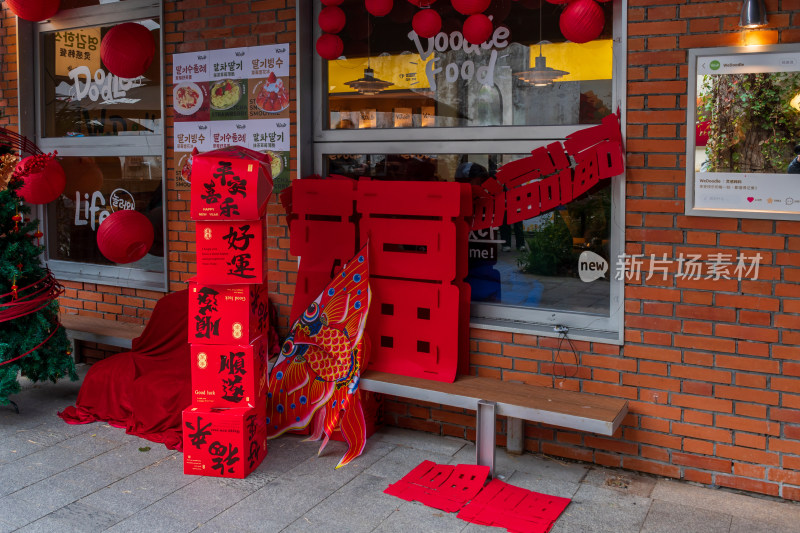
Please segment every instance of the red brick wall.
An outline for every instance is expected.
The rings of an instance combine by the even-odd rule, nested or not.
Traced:
[[[9,128],[17,132],[17,96],[16,33],[16,18],[4,7],[0,15],[0,58],[2,62],[0,66],[0,127]]]
[[[556,339],[473,329],[470,360],[476,374],[629,399],[631,411],[619,433],[611,438],[527,424],[525,445],[528,450],[678,478],[800,500],[800,223],[684,216],[687,48],[743,44],[744,35],[736,28],[741,1],[697,1],[629,0],[628,46],[626,252],[678,257],[680,253],[759,252],[764,256],[758,281],[692,282],[667,278],[627,284],[625,296],[626,326],[624,347],[575,341],[576,355],[563,349],[556,355]],[[167,97],[170,105],[171,54],[196,50],[288,42],[295,61],[293,0],[183,0],[165,2]],[[194,271],[194,227],[188,219],[188,196],[174,189],[171,146],[172,122],[166,114],[170,290],[181,289]],[[393,425],[474,439],[474,420],[471,412],[386,398],[385,419]],[[288,253],[288,233],[276,199],[269,207],[271,268],[270,295],[277,305],[285,334],[297,263]],[[158,293],[69,283],[63,304],[87,313],[116,314],[139,298],[148,310]],[[771,28],[754,34],[772,43],[800,41],[800,0],[767,0]],[[0,83],[0,102],[10,96],[5,78]],[[293,86],[292,129],[297,133]],[[505,427],[501,421],[499,441],[504,442]],[[145,318],[147,311],[137,309],[137,317]]]

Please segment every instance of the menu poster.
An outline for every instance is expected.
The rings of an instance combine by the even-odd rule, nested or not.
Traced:
[[[194,52],[173,55],[173,101],[175,128],[175,183],[177,188],[189,189],[191,181],[191,154],[193,149],[202,152],[233,145],[238,145],[267,153],[271,156],[275,193],[289,185],[290,130],[289,125],[289,88],[290,60],[288,43],[253,47]]]

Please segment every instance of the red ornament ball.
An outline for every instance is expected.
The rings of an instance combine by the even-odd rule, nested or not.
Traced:
[[[145,215],[137,211],[129,210],[121,210],[113,213],[103,220],[97,231],[97,241],[98,247],[103,256],[114,263],[123,264],[134,262],[143,258],[150,249],[154,241],[154,229],[152,224]]]
[[[437,0],[408,0],[410,3],[420,8],[427,7],[433,4]]]
[[[122,78],[135,78],[144,74],[152,63],[156,49],[156,45],[150,30],[141,24],[133,22],[127,22],[115,26],[106,33],[101,42],[100,53],[102,62],[111,73]]]
[[[452,0],[452,6],[455,10],[464,15],[469,15],[481,13],[489,7],[491,0]]]
[[[374,16],[378,17],[382,17],[388,15],[392,11],[393,7],[393,0],[365,0],[365,6],[368,12]]]
[[[575,43],[585,43],[598,38],[602,33],[605,23],[605,17],[602,8],[593,0],[573,0],[565,9],[561,14],[559,24],[562,34],[566,39]]]
[[[346,16],[343,10],[335,6],[328,6],[321,10],[318,17],[318,23],[323,32],[332,34],[339,33],[344,28],[346,21]]]
[[[344,48],[343,41],[338,35],[326,33],[319,37],[316,43],[316,51],[321,58],[328,60],[334,60],[341,56]]]
[[[50,18],[58,12],[60,5],[60,0],[6,0],[6,4],[11,11],[20,18],[30,21],[39,22]]]
[[[438,34],[441,29],[442,23],[441,17],[438,12],[432,9],[423,9],[416,13],[412,20],[412,27],[419,37],[426,38],[433,37]]]
[[[464,23],[462,32],[465,39],[473,45],[479,45],[485,42],[492,34],[494,28],[491,21],[486,15],[480,14],[475,14],[468,17]]]
[[[63,169],[59,163],[54,159],[49,159],[47,163],[39,170],[26,173],[22,176],[23,184],[17,191],[17,195],[29,203],[34,204],[47,204],[59,197],[64,190],[66,182],[65,174]],[[33,161],[33,156],[24,159],[18,163],[18,167],[24,168]]]

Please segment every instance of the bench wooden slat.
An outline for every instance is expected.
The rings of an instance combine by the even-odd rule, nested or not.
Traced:
[[[61,323],[68,331],[69,336],[73,339],[111,345],[130,349],[134,338],[139,337],[144,329],[143,325],[128,323],[82,315],[62,314],[58,315]]]
[[[604,435],[613,435],[621,423],[628,410],[627,400],[591,394],[500,381],[496,379],[471,376],[458,376],[454,383],[446,383],[367,370],[361,377],[360,387],[365,390],[474,410],[479,399],[497,403],[497,414],[517,418]]]

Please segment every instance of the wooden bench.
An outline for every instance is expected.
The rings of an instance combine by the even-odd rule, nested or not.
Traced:
[[[60,313],[59,318],[73,344],[73,356],[77,362],[79,358],[79,344],[75,341],[85,341],[114,346],[130,350],[132,345],[132,340],[141,335],[145,325],[126,323],[108,319],[72,314]]]
[[[515,426],[518,434],[517,439],[523,439],[523,420],[610,436],[614,434],[629,410],[627,400],[597,395],[501,381],[497,379],[471,376],[458,376],[454,383],[446,383],[367,370],[361,377],[359,387],[364,390],[476,411],[476,464],[489,466],[490,472],[494,476],[496,416],[501,415],[508,417],[509,426]],[[520,442],[518,451],[523,450]]]

